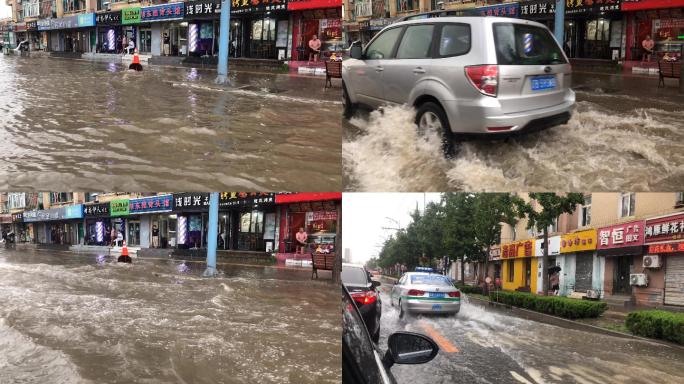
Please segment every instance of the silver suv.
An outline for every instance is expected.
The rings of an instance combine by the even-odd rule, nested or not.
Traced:
[[[499,17],[442,17],[403,21],[386,27],[363,48],[354,44],[350,50],[351,58],[344,61],[342,71],[345,115],[350,116],[359,104],[378,109],[385,104],[406,104],[417,108],[416,122],[421,131],[435,128],[444,135],[445,151],[451,151],[454,133],[498,135],[515,132],[537,130],[565,123],[569,120],[575,101],[575,95],[571,88],[571,67],[564,53],[548,29],[540,23],[525,20]]]

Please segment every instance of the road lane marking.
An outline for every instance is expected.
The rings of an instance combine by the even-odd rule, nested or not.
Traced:
[[[441,350],[448,353],[458,353],[459,349],[447,339],[425,321],[421,320],[419,324],[427,334],[429,336],[438,344]]]

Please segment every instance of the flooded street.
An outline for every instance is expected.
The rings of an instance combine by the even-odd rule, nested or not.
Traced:
[[[177,261],[136,259],[133,264],[117,264],[114,259],[95,255],[74,255],[63,252],[42,250],[8,250],[2,247],[0,255],[0,382],[63,383],[338,383],[341,379],[339,289],[327,280],[311,281],[307,272],[262,267],[258,268],[218,265],[223,276],[213,279],[200,278],[203,266],[190,264],[191,269],[185,273]]]
[[[413,123],[414,111],[408,108],[396,107],[387,108],[386,112],[361,113],[344,124],[343,161],[345,190],[352,191],[444,191],[461,190],[476,191],[528,190],[599,191],[632,190],[655,191],[678,190],[684,181],[684,111],[681,107],[684,97],[678,96],[676,86],[670,83],[668,88],[657,90],[657,78],[643,79],[620,79],[575,74],[574,83],[578,103],[569,124],[524,136],[502,140],[470,140],[459,144],[459,151],[453,159],[446,160],[440,152],[440,142],[436,135],[427,139],[417,136]]]
[[[281,74],[232,73],[234,88],[224,88],[214,85],[216,71],[148,66],[142,73],[127,71],[124,65],[49,58],[0,55],[0,189],[103,190],[205,190],[213,189],[264,190],[333,190],[341,189],[340,139],[341,93],[339,88],[323,91],[324,78],[298,77]]]
[[[391,370],[399,384],[410,383],[519,383],[531,384],[554,383],[571,383],[590,384],[611,383],[650,384],[655,380],[659,383],[681,383],[684,379],[684,349],[633,339],[617,337],[558,327],[516,317],[509,313],[468,303],[466,299],[456,317],[409,317],[404,320],[399,320],[397,307],[390,306],[389,290],[391,282],[383,280],[382,291],[383,308],[380,341],[382,350],[386,349],[387,336],[398,330],[412,331],[440,337],[453,345],[457,352],[446,352],[443,347],[433,361],[420,365],[395,365]]]

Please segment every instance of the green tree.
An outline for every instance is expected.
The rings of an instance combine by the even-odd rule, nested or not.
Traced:
[[[547,296],[548,290],[548,229],[561,214],[574,212],[579,204],[584,204],[584,196],[580,193],[570,193],[563,195],[559,195],[555,193],[528,193],[531,201],[527,203],[518,204],[520,212],[528,218],[527,229],[534,228],[539,231],[543,231],[543,237],[542,280],[543,294]]]
[[[452,260],[460,262],[462,271],[466,260],[479,252],[475,239],[475,228],[472,226],[474,213],[474,203],[475,195],[468,193],[459,192],[457,193],[444,193],[441,198],[444,214],[442,243],[446,254]],[[462,273],[461,278],[461,283],[464,283],[464,274]]]

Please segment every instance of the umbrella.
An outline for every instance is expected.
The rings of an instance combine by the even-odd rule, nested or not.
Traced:
[[[562,271],[560,266],[553,266],[549,268],[548,269],[548,273],[551,274]]]

